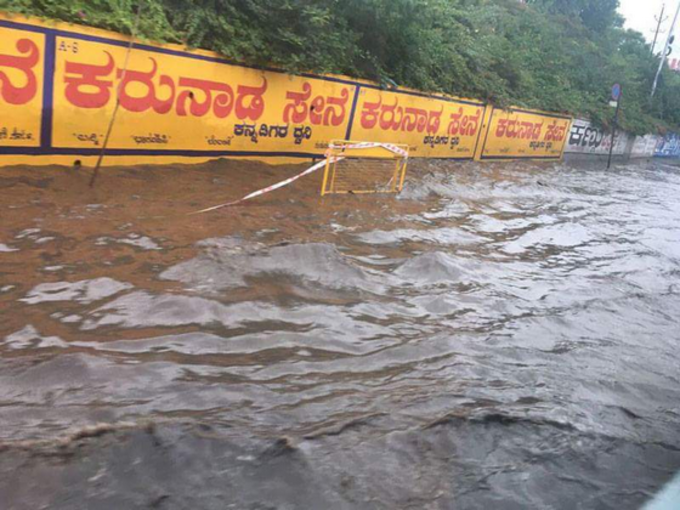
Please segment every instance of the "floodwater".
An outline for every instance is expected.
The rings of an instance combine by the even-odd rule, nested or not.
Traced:
[[[319,175],[239,207],[191,217],[186,213],[233,199],[301,170],[304,166],[271,167],[257,163],[220,161],[196,167],[106,169],[93,190],[87,188],[88,170],[19,168],[0,170],[0,506],[9,509],[438,509],[637,509],[680,469],[680,169],[659,162],[630,164],[605,171],[598,166],[415,163],[402,195],[318,197]]]

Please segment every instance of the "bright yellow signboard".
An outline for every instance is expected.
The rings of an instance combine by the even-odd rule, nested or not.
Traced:
[[[505,110],[494,108],[489,123],[482,152],[481,159],[560,159],[563,153],[571,122],[570,118],[517,109],[511,109]]]
[[[486,108],[485,104],[445,98],[426,97],[416,94],[361,87],[351,135],[353,139],[390,143],[409,144],[411,157],[472,159],[481,137],[483,119]]]
[[[136,40],[130,52],[128,37],[100,30],[61,23],[50,23],[0,14],[0,165],[34,161],[72,164],[82,158],[89,163],[99,155],[116,107],[117,113],[107,148],[106,164],[149,162],[201,161],[224,156],[303,158],[323,156],[331,140],[347,139],[409,145],[410,157],[453,159],[559,159],[564,151],[570,118],[519,109],[499,110],[479,101],[443,96],[433,96],[402,88],[387,90],[373,83],[338,76],[292,75],[276,70],[233,65],[213,52],[191,51],[176,45],[151,45]]]
[[[101,146],[114,109],[117,89],[120,97],[120,107],[109,145],[110,149],[151,150],[179,152],[231,151],[252,153],[323,152],[329,141],[346,135],[355,86],[325,80],[294,76],[219,63],[209,58],[193,58],[189,55],[138,49],[132,51],[127,70],[123,68],[127,50],[126,46],[58,37],[55,82],[55,117],[60,121],[55,125],[54,142],[58,147],[89,148]]]

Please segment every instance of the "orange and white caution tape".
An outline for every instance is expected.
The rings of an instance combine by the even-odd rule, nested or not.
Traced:
[[[251,199],[265,194],[288,185],[302,177],[310,174],[324,167],[328,162],[333,163],[346,159],[342,156],[331,156],[331,149],[367,149],[381,147],[401,156],[408,158],[408,151],[394,145],[386,143],[370,142],[358,142],[344,145],[336,145],[331,143],[326,154],[326,159],[317,163],[308,169],[301,173],[278,183],[251,193],[240,199],[211,207],[191,213],[191,215],[209,212],[223,208],[233,206]]]
[[[234,201],[207,208],[190,214],[199,214],[221,209],[221,208],[233,206],[251,199],[265,194],[288,185],[302,177],[310,174],[322,168],[326,165],[327,160],[324,159],[303,172],[299,174],[273,185],[259,190],[249,194],[242,198]],[[331,158],[331,163],[345,159],[341,157]]]
[[[387,143],[373,142],[357,142],[355,143],[343,144],[339,145],[332,143],[329,146],[329,150],[334,149],[367,149],[380,147],[406,158],[408,158],[408,150],[402,148],[396,145],[391,144]]]

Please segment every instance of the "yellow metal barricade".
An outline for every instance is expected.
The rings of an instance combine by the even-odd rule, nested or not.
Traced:
[[[408,146],[404,145],[349,141],[332,141],[326,154],[326,163],[322,187],[321,195],[333,194],[398,193],[403,189],[407,169],[408,155]]]

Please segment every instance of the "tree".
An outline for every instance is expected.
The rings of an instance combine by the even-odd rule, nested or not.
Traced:
[[[553,14],[559,14],[569,18],[578,17],[583,25],[594,31],[601,31],[622,26],[623,20],[617,11],[619,6],[619,0],[529,0],[528,3],[544,9]]]
[[[608,104],[612,83],[623,83],[625,91],[621,127],[637,134],[680,126],[680,77],[665,69],[654,103],[648,97],[657,61],[640,34],[624,30],[617,9],[619,0],[528,0],[526,4],[513,0],[77,0],[62,2],[55,0],[0,0],[0,9],[50,17],[130,33],[137,5],[144,9],[139,33],[149,39],[170,41],[217,51],[229,59],[253,65],[273,65],[292,72],[338,73],[428,91],[484,99],[501,106],[516,105],[585,116],[605,126],[613,116]]]

